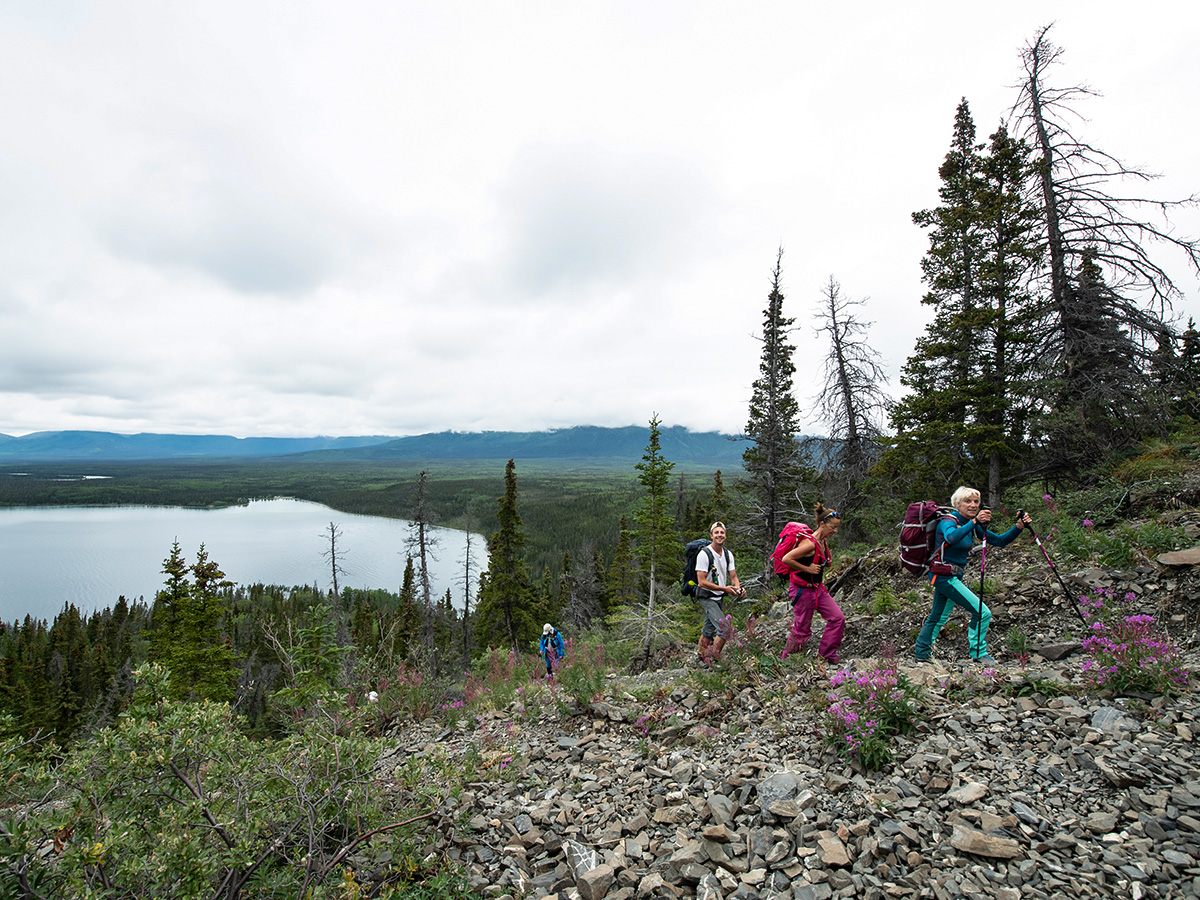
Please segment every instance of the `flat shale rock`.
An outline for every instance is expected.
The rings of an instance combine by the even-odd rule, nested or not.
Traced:
[[[1167,566],[1192,566],[1200,563],[1200,545],[1181,550],[1162,553],[1156,558],[1157,562]]]
[[[1023,852],[1019,843],[1014,840],[996,836],[956,824],[951,837],[951,846],[960,851],[991,858],[1010,859],[1020,856]]]

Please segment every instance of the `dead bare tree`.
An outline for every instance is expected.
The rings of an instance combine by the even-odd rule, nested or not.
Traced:
[[[339,549],[339,542],[342,536],[341,528],[331,521],[323,535],[328,540],[328,549],[323,552],[324,557],[330,565],[333,592],[335,600],[340,597],[339,582],[339,575],[347,575],[347,570],[343,567],[342,562],[344,555]]]
[[[823,452],[819,456],[827,496],[835,503],[849,507],[859,502],[858,485],[878,459],[887,399],[884,388],[887,382],[878,354],[868,343],[869,324],[856,314],[864,302],[843,297],[840,283],[831,275],[822,293],[822,302],[817,314],[816,332],[829,340],[824,360],[821,388],[814,402],[815,413],[824,425],[828,436]]]
[[[562,621],[570,626],[573,632],[577,634],[582,632],[603,615],[601,597],[603,590],[603,572],[598,567],[598,555],[592,547],[586,545],[577,552],[577,561],[573,560],[570,550],[564,552],[562,574],[560,578],[560,595],[562,599]]]
[[[1165,268],[1150,252],[1159,245],[1182,252],[1194,270],[1200,273],[1200,242],[1174,234],[1168,217],[1172,211],[1200,204],[1197,194],[1180,200],[1163,200],[1119,191],[1122,186],[1148,183],[1158,176],[1127,164],[1076,136],[1072,126],[1083,120],[1075,104],[1097,93],[1086,86],[1054,87],[1047,78],[1063,52],[1048,40],[1052,25],[1045,25],[1021,51],[1024,78],[1012,110],[1018,132],[1034,150],[1035,176],[1047,262],[1042,280],[1047,283],[1049,299],[1040,322],[1045,376],[1039,440],[1046,450],[1042,474],[1053,476],[1085,466],[1089,448],[1079,446],[1078,436],[1107,430],[1104,440],[1090,449],[1105,452],[1141,436],[1136,429],[1147,418],[1129,407],[1130,398],[1148,397],[1144,384],[1129,382],[1149,369],[1149,356],[1169,328],[1164,318],[1180,292]],[[1122,363],[1115,367],[1108,364],[1115,357]]]
[[[433,551],[439,542],[434,532],[431,514],[426,502],[427,471],[423,470],[418,475],[417,491],[411,516],[409,533],[405,543],[407,552],[416,560],[420,590],[420,600],[423,610],[422,643],[425,657],[430,663],[435,674],[437,667],[433,617],[434,612],[429,570],[429,562],[437,558]]]
[[[473,584],[472,573],[478,573],[478,567],[475,563],[472,551],[472,541],[477,524],[473,505],[469,506],[466,512],[463,525],[465,533],[465,543],[463,559],[463,574],[460,582],[463,590],[462,643],[462,654],[464,671],[469,670],[471,658],[470,635],[470,615],[472,588]]]
[[[328,548],[322,553],[330,566],[333,592],[331,610],[336,629],[337,646],[345,647],[351,644],[349,627],[346,615],[341,603],[339,583],[339,575],[346,575],[347,571],[342,564],[345,554],[340,545],[342,534],[341,528],[331,521],[323,535],[328,539]],[[351,663],[350,657],[346,656],[347,672]],[[314,596],[319,596],[319,591],[314,584]]]

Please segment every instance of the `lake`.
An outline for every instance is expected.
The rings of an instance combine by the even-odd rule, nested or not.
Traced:
[[[162,566],[177,538],[186,561],[193,564],[201,542],[212,560],[237,584],[317,585],[326,591],[332,587],[328,558],[330,521],[339,528],[339,587],[376,588],[397,592],[402,582],[410,523],[404,520],[340,513],[316,503],[276,498],[223,509],[202,510],[167,507],[62,507],[0,508],[0,620],[9,622],[29,616],[52,620],[68,602],[87,613],[113,605],[120,596],[151,601],[164,582]],[[455,606],[462,609],[466,532],[434,528],[437,545],[428,567],[435,600],[450,589]],[[473,596],[480,567],[486,567],[486,543],[480,535],[471,538]]]

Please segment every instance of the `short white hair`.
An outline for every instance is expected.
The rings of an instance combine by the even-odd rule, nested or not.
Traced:
[[[981,498],[980,490],[965,486],[961,486],[952,494],[950,502],[952,507],[956,508],[964,501],[974,498]]]

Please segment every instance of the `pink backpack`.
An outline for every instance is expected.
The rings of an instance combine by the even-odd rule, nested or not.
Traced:
[[[793,570],[783,563],[783,557],[789,552],[803,539],[809,539],[815,541],[811,527],[806,524],[797,522],[788,522],[780,533],[778,543],[772,555],[775,574],[783,581],[787,581]]]

